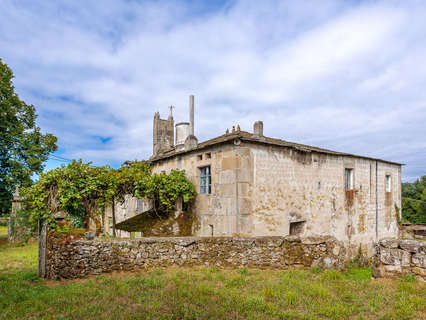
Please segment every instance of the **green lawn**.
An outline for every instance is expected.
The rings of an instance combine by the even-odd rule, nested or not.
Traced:
[[[0,247],[0,319],[426,319],[426,289],[424,284],[416,281],[411,277],[392,280],[371,280],[371,273],[369,269],[352,269],[346,272],[322,271],[318,269],[281,271],[245,269],[233,270],[220,270],[216,268],[171,268],[164,270],[160,269],[142,272],[105,275],[77,281],[46,281],[37,279],[36,272],[37,247],[35,243],[17,247],[2,243]]]

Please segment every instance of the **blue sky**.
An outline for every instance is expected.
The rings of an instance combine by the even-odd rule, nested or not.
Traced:
[[[152,148],[152,116],[157,110],[166,118],[169,105],[175,105],[175,121],[188,121],[188,94],[194,94],[196,103],[195,132],[200,141],[223,134],[227,128],[239,124],[243,130],[251,131],[254,121],[263,119],[266,135],[292,141],[404,163],[403,180],[410,181],[426,173],[426,1],[160,1],[76,0],[70,1],[2,0],[0,14],[0,57],[14,70],[16,90],[23,100],[36,106],[39,116],[38,123],[44,131],[55,134],[59,139],[59,156],[118,166],[125,160],[149,158]],[[62,163],[50,160],[48,169]]]

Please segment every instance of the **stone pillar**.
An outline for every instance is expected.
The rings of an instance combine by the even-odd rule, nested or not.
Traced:
[[[9,242],[13,242],[17,241],[19,237],[17,237],[18,231],[17,229],[21,227],[19,225],[17,222],[17,213],[22,207],[22,199],[19,195],[19,189],[17,185],[15,191],[13,195],[11,213],[9,220],[8,227],[8,240]]]
[[[47,240],[47,236],[48,228],[47,223],[40,221],[39,224],[38,245],[38,277],[46,278],[47,275],[46,270],[46,254]]]

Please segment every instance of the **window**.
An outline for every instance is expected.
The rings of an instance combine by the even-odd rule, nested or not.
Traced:
[[[353,169],[351,168],[345,168],[345,194],[346,202],[348,206],[352,206],[354,199],[354,186]]]
[[[305,221],[300,221],[296,222],[290,222],[290,235],[301,235],[303,232],[304,227],[305,223]]]
[[[211,153],[206,153],[206,157],[207,159],[211,159]]]
[[[346,168],[345,171],[345,190],[353,190],[353,169],[349,168]]]
[[[391,177],[390,175],[386,175],[386,192],[391,192]]]
[[[390,206],[392,202],[391,184],[391,177],[390,175],[386,175],[385,178],[385,205]]]
[[[137,199],[136,207],[136,211],[143,211],[143,199]]]
[[[203,157],[202,154],[198,155],[198,159],[200,162],[203,158]]]
[[[200,194],[211,194],[211,173],[210,166],[208,166],[200,168]]]

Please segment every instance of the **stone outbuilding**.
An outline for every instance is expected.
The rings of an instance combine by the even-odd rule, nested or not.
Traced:
[[[255,121],[252,132],[243,131],[237,126],[218,137],[199,143],[194,134],[194,97],[190,96],[190,121],[175,124],[172,115],[166,120],[161,120],[158,112],[154,115],[153,154],[149,160],[155,173],[169,172],[173,169],[185,170],[187,176],[195,186],[198,194],[193,204],[187,208],[180,205],[174,218],[191,215],[189,234],[180,234],[181,224],[177,222],[168,226],[169,235],[218,236],[239,236],[243,237],[300,235],[304,237],[330,235],[345,243],[349,256],[355,256],[361,251],[368,256],[372,255],[373,242],[386,237],[398,237],[398,222],[401,205],[401,164],[389,161],[319,148],[264,136],[262,121]],[[127,206],[134,208],[126,218],[118,218],[118,227],[132,231],[138,231],[128,227],[143,216],[145,210],[142,200],[131,198]],[[121,210],[127,210],[118,208],[116,212],[119,217]]]

